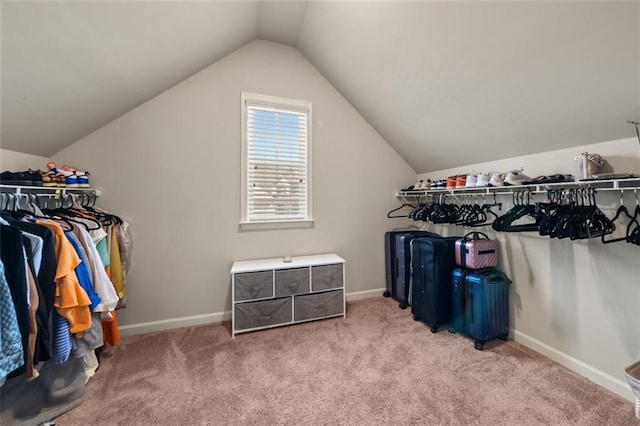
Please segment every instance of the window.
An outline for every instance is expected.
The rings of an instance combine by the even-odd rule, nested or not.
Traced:
[[[241,226],[246,229],[269,227],[300,227],[312,225],[311,204],[311,163],[310,159],[311,135],[309,126],[311,122],[311,102],[292,100],[256,94],[242,93],[242,211]]]

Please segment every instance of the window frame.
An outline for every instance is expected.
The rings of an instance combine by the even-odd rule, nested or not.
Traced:
[[[312,207],[312,144],[312,103],[308,101],[298,100],[247,92],[241,92],[241,203],[240,230],[247,230],[301,228],[313,227],[314,223]],[[307,125],[306,146],[306,217],[302,219],[289,218],[278,220],[271,219],[259,220],[248,220],[249,192],[248,184],[249,180],[249,172],[248,168],[249,160],[248,120],[249,106],[259,106],[306,114]]]

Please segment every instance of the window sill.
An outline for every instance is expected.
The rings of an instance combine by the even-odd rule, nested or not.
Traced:
[[[306,219],[304,220],[278,221],[250,222],[239,222],[239,229],[242,231],[263,230],[280,229],[289,229],[314,228],[314,219]]]

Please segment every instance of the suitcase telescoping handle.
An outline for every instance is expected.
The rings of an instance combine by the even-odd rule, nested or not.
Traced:
[[[464,241],[473,240],[478,240],[483,239],[490,240],[490,238],[484,233],[476,231],[474,231],[465,235],[463,238]]]
[[[508,285],[512,284],[513,281],[502,271],[496,268],[490,267],[492,268],[488,268],[481,270],[475,272],[481,273],[487,277],[487,281],[489,284],[504,283]]]

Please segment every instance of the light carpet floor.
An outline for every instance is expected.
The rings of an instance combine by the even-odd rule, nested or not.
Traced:
[[[640,425],[634,415],[632,403],[516,342],[491,341],[483,352],[475,350],[472,340],[443,331],[433,335],[425,325],[413,321],[409,310],[400,310],[392,299],[375,298],[347,303],[347,318],[336,318],[243,334],[231,339],[229,323],[186,328],[125,338],[103,358],[96,376],[89,381],[84,403],[55,420],[58,425],[441,425]]]

